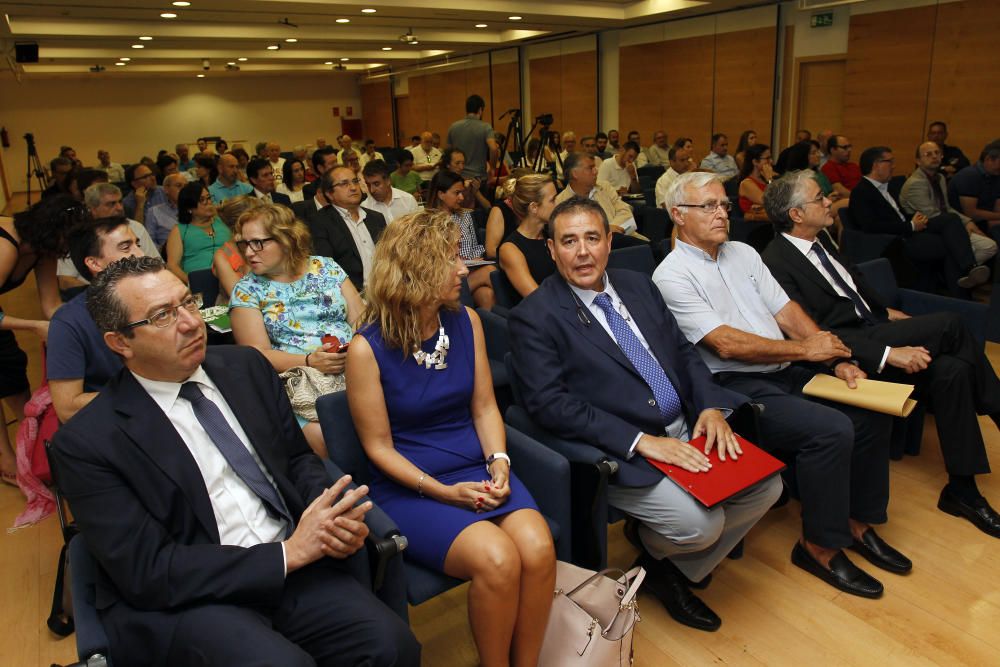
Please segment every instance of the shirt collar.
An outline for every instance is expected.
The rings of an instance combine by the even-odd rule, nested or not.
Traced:
[[[877,188],[882,194],[888,193],[888,182],[882,183],[878,181],[867,176],[864,176],[864,178]]]
[[[357,223],[355,223],[353,217],[347,209],[338,206],[334,204],[331,204],[343,218],[347,221],[357,224],[363,223],[366,218],[366,212],[364,207],[358,207],[359,217]]]
[[[685,254],[695,259],[713,262],[717,262],[710,254],[699,248],[682,241],[676,238],[675,251],[680,250]],[[723,252],[728,242],[725,242],[719,246],[719,257],[721,258]]]
[[[611,299],[613,305],[620,301],[616,292],[611,284],[606,272],[602,278],[604,289],[602,293],[594,290],[583,289],[571,284],[567,283],[572,291],[586,307],[590,308],[599,294],[603,293],[607,293]]]
[[[179,395],[180,387],[186,382],[191,381],[204,385],[217,392],[217,388],[200,364],[185,382],[174,382],[151,380],[132,372],[133,376],[147,392],[165,414],[169,414]]]
[[[796,248],[806,256],[812,248],[814,243],[818,240],[809,241],[783,232],[782,235]]]

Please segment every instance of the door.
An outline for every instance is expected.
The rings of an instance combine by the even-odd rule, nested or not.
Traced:
[[[798,104],[795,130],[802,129],[811,131],[814,138],[826,128],[838,132],[842,130],[846,60],[842,58],[820,60],[800,61],[799,66]]]

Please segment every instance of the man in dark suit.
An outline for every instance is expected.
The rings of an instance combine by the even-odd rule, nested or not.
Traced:
[[[361,290],[370,272],[374,246],[386,225],[384,217],[379,213],[361,207],[362,193],[359,179],[352,169],[345,167],[336,167],[323,175],[321,186],[322,194],[332,205],[311,213],[305,220],[310,229],[313,242],[313,254],[332,258],[346,271],[353,284]]]
[[[852,190],[848,209],[855,223],[865,232],[896,235],[904,239],[907,256],[915,262],[942,267],[947,289],[956,297],[968,296],[964,291],[985,283],[989,277],[989,268],[976,264],[967,232],[961,219],[956,214],[946,213],[930,219],[918,212],[911,217],[906,216],[888,189],[895,161],[889,147],[877,146],[865,150],[861,155],[860,164],[863,177],[858,185]]]
[[[721,459],[736,458],[740,452],[725,418],[748,400],[715,384],[707,368],[683,336],[647,276],[629,271],[605,270],[611,247],[610,224],[600,204],[588,199],[572,199],[557,206],[550,217],[551,237],[548,245],[559,270],[512,311],[509,322],[514,358],[524,389],[525,409],[544,427],[563,437],[582,440],[603,450],[620,465],[607,497],[610,503],[639,520],[638,533],[629,536],[644,551],[640,560],[652,575],[645,581],[677,621],[704,630],[717,630],[722,620],[687,589],[689,582],[702,582],[780,496],[780,482],[776,477],[753,486],[709,512],[647,461],[647,457],[697,472],[709,470],[706,454],[685,442],[706,434],[706,451],[718,446]]]
[[[292,204],[289,196],[276,191],[276,181],[274,171],[270,161],[262,158],[253,158],[248,164],[246,170],[248,180],[253,187],[253,195],[259,199],[291,208]]]
[[[303,196],[304,200],[308,200],[314,197],[320,192],[319,187],[323,175],[338,164],[337,159],[337,151],[331,146],[324,146],[314,151],[311,157],[311,161],[313,166],[313,171],[316,175],[317,179],[303,187]]]
[[[855,267],[839,255],[825,230],[832,224],[831,203],[821,192],[810,171],[792,172],[770,183],[764,195],[765,207],[779,234],[763,253],[763,259],[788,296],[800,304],[819,325],[840,337],[851,348],[853,357],[870,377],[894,382],[915,383],[920,397],[932,406],[949,481],[941,493],[938,507],[948,513],[964,517],[988,534],[1000,538],[1000,518],[978,491],[974,476],[991,471],[976,413],[990,415],[1000,426],[1000,381],[981,349],[957,315],[947,312],[911,317],[898,310],[886,308]]]
[[[130,257],[111,264],[93,281],[87,307],[110,348],[123,359],[126,368],[90,403],[59,430],[51,450],[61,486],[84,538],[99,565],[97,605],[116,665],[294,665],[419,664],[419,648],[405,624],[348,573],[343,560],[361,549],[367,530],[362,520],[371,503],[356,505],[367,487],[343,493],[349,477],[333,484],[301,433],[282,386],[266,359],[248,347],[218,347],[207,353],[205,326],[189,289],[152,257]]]

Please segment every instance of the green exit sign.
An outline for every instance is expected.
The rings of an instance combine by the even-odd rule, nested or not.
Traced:
[[[812,28],[823,27],[829,27],[833,25],[833,12],[827,12],[825,13],[820,13],[811,15],[810,25]]]

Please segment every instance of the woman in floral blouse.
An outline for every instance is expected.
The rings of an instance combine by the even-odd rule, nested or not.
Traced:
[[[279,374],[293,367],[308,366],[327,374],[342,375],[345,366],[346,350],[338,351],[340,345],[349,342],[363,305],[358,292],[342,268],[330,258],[309,255],[311,241],[307,227],[295,219],[290,209],[279,205],[268,204],[249,211],[238,219],[234,232],[237,245],[251,271],[234,286],[229,305],[232,328],[237,343],[254,347],[264,354]],[[326,450],[318,422],[311,422],[299,417],[305,436],[316,453],[325,457]]]

